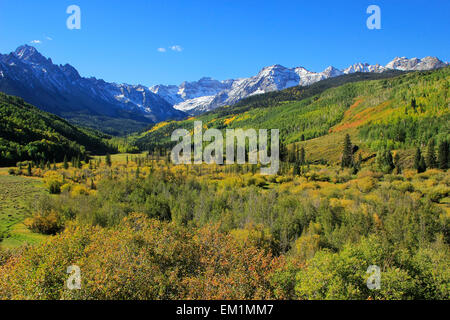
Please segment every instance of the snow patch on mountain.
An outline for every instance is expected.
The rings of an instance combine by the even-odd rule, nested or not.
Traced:
[[[160,96],[170,103],[174,105],[196,98],[215,95],[222,91],[230,88],[232,81],[231,82],[227,80],[223,81],[218,81],[208,77],[204,77],[198,81],[190,82],[183,82],[180,86],[170,85],[167,86],[163,85],[158,85],[150,87],[150,91]],[[200,104],[204,100],[199,100]]]
[[[196,108],[196,113],[200,113],[204,111],[207,111],[209,107],[213,101],[216,96],[214,95],[210,95],[212,96],[205,96],[187,100],[183,102],[179,103],[174,106],[174,108],[186,112]]]

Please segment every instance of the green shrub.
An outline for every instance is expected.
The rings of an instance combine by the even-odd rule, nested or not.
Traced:
[[[60,216],[53,208],[50,212],[48,212],[37,214],[30,218],[27,218],[24,223],[31,231],[44,234],[51,235],[55,234],[61,231],[64,227],[63,221]]]
[[[47,183],[47,185],[48,189],[51,195],[52,194],[60,194],[61,192],[61,187],[62,183],[56,180],[52,180]]]

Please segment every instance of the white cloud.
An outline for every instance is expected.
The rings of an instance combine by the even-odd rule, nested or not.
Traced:
[[[159,52],[163,52],[161,53],[166,52],[166,49],[164,48],[158,48],[157,51]]]
[[[174,51],[180,52],[184,49],[179,45],[174,45],[169,48]]]
[[[46,40],[52,41],[53,39],[51,37],[47,36],[46,35]]]
[[[29,42],[32,44],[40,44],[43,42],[40,40],[33,40]]]

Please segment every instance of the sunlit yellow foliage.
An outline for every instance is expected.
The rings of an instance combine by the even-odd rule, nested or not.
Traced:
[[[73,197],[81,195],[89,195],[90,193],[90,192],[86,186],[77,184],[78,185],[73,186],[70,193]]]
[[[162,121],[164,122],[160,122],[155,125],[149,130],[146,132],[149,133],[156,131],[161,128],[168,125],[169,123],[170,125],[170,122]]]
[[[227,125],[234,121],[236,118],[236,116],[233,116],[224,120],[224,125]]]
[[[356,183],[358,188],[361,192],[366,193],[370,192],[375,186],[377,182],[375,179],[369,176],[366,176],[366,177],[359,179],[356,180]]]

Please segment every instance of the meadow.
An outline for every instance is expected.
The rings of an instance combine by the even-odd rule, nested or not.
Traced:
[[[450,177],[445,170],[431,169],[421,173],[407,168],[400,173],[382,173],[376,160],[366,162],[356,174],[352,168],[305,164],[297,174],[293,164],[285,163],[280,175],[260,176],[256,165],[237,165],[231,166],[205,165],[174,166],[161,156],[142,153],[95,157],[87,163],[57,164],[52,169],[33,167],[29,178],[25,169],[14,171],[14,175],[1,178],[39,181],[47,190],[27,209],[30,213],[23,222],[31,232],[46,235],[39,246],[27,245],[11,250],[2,249],[0,264],[0,297],[7,299],[380,299],[449,299],[449,261]],[[82,269],[82,289],[71,291],[65,288],[66,268],[74,263]],[[368,265],[379,265],[382,271],[382,285],[380,290],[369,290],[366,285]]]
[[[6,170],[0,171],[0,240],[1,238],[0,246],[3,248],[13,248],[19,246],[25,242],[33,244],[38,243],[46,237],[40,234],[31,232],[23,223],[28,214],[27,209],[29,202],[45,192],[44,186],[40,179],[8,175]]]

